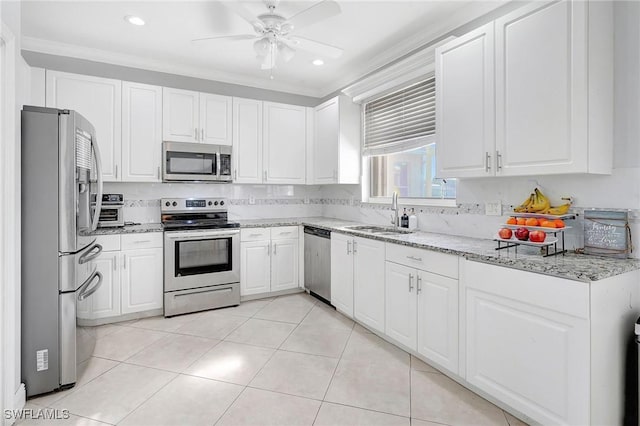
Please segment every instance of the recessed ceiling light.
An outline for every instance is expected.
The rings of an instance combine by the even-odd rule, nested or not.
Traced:
[[[125,21],[129,22],[129,23],[134,25],[139,26],[145,25],[145,21],[139,17],[131,15],[125,16]]]
[[[324,65],[324,61],[321,59],[316,59],[312,61],[312,64],[318,66]]]

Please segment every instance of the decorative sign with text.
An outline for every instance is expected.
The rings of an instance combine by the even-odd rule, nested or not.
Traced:
[[[584,215],[584,240],[585,254],[590,254],[614,257],[626,258],[631,251],[630,244],[630,231],[628,223],[628,211],[622,211],[590,210],[585,210]]]

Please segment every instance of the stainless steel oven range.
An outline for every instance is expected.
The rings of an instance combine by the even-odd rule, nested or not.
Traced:
[[[238,305],[240,301],[240,235],[237,223],[227,222],[227,203],[225,199],[205,198],[190,198],[188,199],[162,199],[161,204],[162,221],[164,228],[164,309],[165,317],[210,309]]]

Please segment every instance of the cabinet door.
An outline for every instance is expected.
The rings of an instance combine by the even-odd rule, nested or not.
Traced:
[[[234,183],[262,183],[263,175],[263,102],[249,99],[233,98],[233,148],[234,174],[233,179]]]
[[[315,108],[314,139],[314,155],[313,162],[314,184],[326,184],[337,183],[338,179],[339,159],[340,123],[339,97],[336,97]]]
[[[121,180],[121,86],[122,81],[46,70],[46,105],[50,107],[74,110],[78,112],[94,126],[101,156],[103,180],[108,181],[117,181]]]
[[[241,242],[241,271],[240,275],[241,291],[241,296],[265,293],[271,292],[270,280],[271,278],[270,269],[271,271],[270,241]]]
[[[494,69],[493,22],[458,38],[436,49],[436,112],[438,177],[471,177],[494,175],[494,158],[495,136],[494,120],[495,116],[494,103]]]
[[[203,143],[232,146],[232,98],[228,96],[200,93],[200,142]]]
[[[466,261],[462,273],[465,304],[466,381],[542,424],[589,424],[590,390],[590,369],[589,284],[501,267]]]
[[[354,277],[354,261],[352,251],[353,239],[352,237],[332,232],[331,235],[331,303],[341,312],[351,318],[353,318],[354,312],[353,313],[354,289],[353,285]]]
[[[370,327],[380,332],[384,332],[385,324],[385,246],[383,242],[369,239],[356,237],[353,244],[354,256],[354,317]]]
[[[407,347],[416,350],[417,332],[417,303],[416,299],[417,287],[417,272],[415,269],[390,262],[386,262],[385,271],[385,334],[395,340]]]
[[[148,249],[128,250],[122,252],[122,314],[163,308],[163,249],[159,248]]]
[[[121,288],[120,275],[120,252],[103,252],[97,259],[92,262],[103,276],[103,280],[99,289],[91,296],[85,300],[90,301],[91,307],[91,319],[119,316],[121,312],[121,307],[120,292]]]
[[[277,291],[297,288],[299,285],[299,279],[298,262],[299,256],[298,245],[298,239],[282,239],[272,241],[271,271],[271,291]]]
[[[122,181],[131,182],[161,182],[161,177],[160,173],[162,142],[162,87],[129,82],[122,82],[123,93],[122,100]]]
[[[305,173],[306,123],[306,109],[299,106],[264,102],[264,119],[264,152],[263,150],[265,183],[286,184],[304,184],[306,179]]]
[[[458,374],[458,280],[453,279],[439,275],[418,270],[417,336],[418,334],[417,351],[429,359],[452,372]]]
[[[164,87],[163,90],[163,141],[186,142],[199,142],[200,133],[199,130],[199,93],[191,91],[169,88]]]
[[[586,2],[561,1],[550,3],[537,3],[521,8],[496,20],[496,140],[500,164],[499,173],[503,175],[523,175],[559,173],[586,172],[588,151],[586,127],[587,65]]]

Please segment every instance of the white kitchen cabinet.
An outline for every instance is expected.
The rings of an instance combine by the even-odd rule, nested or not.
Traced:
[[[492,22],[466,34],[436,49],[436,125],[438,177],[460,177],[494,175],[492,158],[495,150],[494,68],[494,26]]]
[[[225,145],[232,146],[232,97],[205,93],[199,93],[200,107],[200,118],[199,122],[200,128],[200,142],[210,144]]]
[[[162,119],[162,87],[130,82],[122,82],[122,181],[129,182],[161,182]]]
[[[284,226],[269,228],[252,228],[242,229],[240,237],[241,241],[241,270],[240,274],[241,296],[248,296],[299,288],[299,235],[297,226]]]
[[[164,87],[163,92],[163,141],[206,143],[213,144],[232,145],[232,97]]]
[[[83,300],[78,302],[78,314],[79,318],[84,318],[95,319],[112,317],[120,315],[121,300],[120,295],[121,290],[120,275],[120,251],[114,251],[112,252],[104,252],[95,260],[91,262],[90,269],[96,269],[102,276],[102,283],[96,292],[89,297]]]
[[[336,309],[350,318],[353,318],[354,314],[353,310],[354,304],[354,265],[352,247],[353,241],[353,237],[333,232],[331,234],[331,303]]]
[[[315,118],[313,128],[314,132],[313,145],[313,184],[360,184],[360,166],[361,162],[360,141],[361,113],[360,106],[354,103],[345,95],[339,95],[316,107],[314,114]]]
[[[285,184],[304,184],[306,180],[306,108],[300,106],[267,102],[263,102],[263,145],[264,183]]]
[[[163,308],[163,248],[150,248],[148,249],[127,250],[122,252],[122,313],[124,314]]]
[[[299,254],[298,251],[299,243],[297,238],[293,239],[289,239],[273,240],[271,244],[272,245],[271,268],[271,291],[278,291],[298,288],[299,284],[298,261]]]
[[[199,92],[163,87],[163,141],[186,142],[199,142]]]
[[[613,132],[613,8],[610,2],[559,1],[555,2],[532,3],[507,14],[482,28],[444,45],[436,50],[436,65],[438,86],[437,101],[439,177],[505,176],[580,173],[610,174],[612,166]],[[491,43],[489,35],[492,25],[496,42]],[[495,125],[495,136],[491,145],[491,127]],[[493,55],[495,68],[490,64]],[[496,81],[492,92],[491,81]],[[491,101],[495,96],[495,107]]]
[[[463,273],[465,309],[466,381],[543,424],[589,424],[590,369],[589,284],[496,266],[466,261]]]
[[[386,312],[384,333],[391,338],[411,349],[415,350],[417,346],[417,328],[418,324],[417,317],[417,271],[413,268],[397,264],[390,262],[386,262],[385,271],[385,312]]]
[[[121,110],[122,106],[121,97],[121,81],[97,77],[46,70],[46,107],[75,110],[88,120],[94,126],[102,162],[102,174],[104,181],[121,181],[121,123],[122,117]]]
[[[380,241],[365,238],[353,237],[354,276],[354,318],[377,331],[384,332],[385,322],[385,243]]]
[[[251,99],[233,98],[233,150],[234,172],[233,179],[234,183],[262,183],[263,173],[263,102]]]
[[[256,294],[267,293],[271,291],[271,259],[270,255],[271,247],[270,239],[261,241],[241,242],[241,295],[246,296]]]

